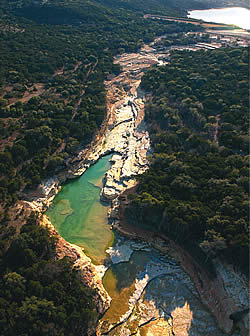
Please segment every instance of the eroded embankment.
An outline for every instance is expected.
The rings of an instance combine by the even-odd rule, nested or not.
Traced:
[[[111,167],[105,175],[101,196],[112,203],[112,207],[110,213],[112,222],[122,235],[135,239],[140,237],[147,242],[148,237],[140,236],[140,233],[133,229],[128,232],[117,224],[119,202],[117,198],[125,190],[135,185],[135,176],[144,172],[148,168],[147,155],[150,150],[150,139],[143,120],[144,114],[144,97],[138,88],[143,74],[142,70],[156,64],[163,64],[161,59],[163,55],[159,54],[150,47],[146,45],[138,54],[124,54],[116,58],[115,62],[122,66],[121,74],[111,77],[106,81],[108,114],[102,129],[87,150],[82,151],[69,165],[68,171],[60,174],[40,186],[40,195],[33,197],[32,202],[27,203],[29,207],[38,211],[42,214],[51,203],[56,193],[60,190],[60,186],[65,180],[79,176],[91,165],[95,163],[98,159],[110,153],[114,153]],[[99,334],[118,335],[131,335],[135,332],[147,335],[163,335],[167,331],[169,335],[177,334],[178,329],[180,335],[187,335],[193,320],[193,313],[185,302],[180,304],[176,309],[169,308],[171,313],[169,317],[163,316],[145,294],[145,290],[153,280],[161,281],[159,275],[171,275],[173,279],[180,272],[179,278],[186,279],[182,272],[175,268],[170,271],[163,266],[159,268],[160,263],[148,268],[146,273],[141,269],[141,278],[130,285],[125,296],[127,301],[124,305],[124,313],[115,320],[108,322],[104,318],[99,326]],[[197,271],[193,266],[193,261],[185,257],[185,251],[179,250],[176,246],[171,249],[175,251],[174,256],[180,261],[182,266],[192,278],[201,297],[214,314],[221,328],[227,331],[231,330],[232,323],[225,314],[228,303],[234,308],[234,303],[228,299],[226,291],[219,292],[225,282],[221,282],[219,289],[214,288],[214,283],[208,281],[201,285]],[[58,250],[58,259],[69,254],[74,260],[76,266],[80,265],[83,281],[89,285],[98,288],[98,298],[99,312],[103,313],[109,306],[110,298],[104,289],[101,282],[102,268],[95,267],[85,255],[80,248],[67,242],[60,237],[46,217],[41,214],[41,222],[47,224],[59,239]],[[150,243],[158,249],[168,254],[170,249],[165,249],[166,242],[150,236]],[[204,316],[196,321],[204,324],[209,318],[203,308],[199,308]],[[190,292],[197,293],[188,280]],[[164,286],[170,286],[167,279]],[[195,301],[194,307],[198,305],[198,301]],[[218,305],[222,297],[223,303]],[[223,321],[225,315],[227,319]],[[161,296],[160,291],[157,295]],[[215,335],[223,335],[219,333]]]

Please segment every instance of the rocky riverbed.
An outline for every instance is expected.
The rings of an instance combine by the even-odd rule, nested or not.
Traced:
[[[169,254],[161,253],[150,245],[146,243],[139,243],[132,240],[128,241],[120,237],[111,252],[111,258],[117,263],[112,268],[112,272],[117,276],[121,284],[125,283],[123,288],[115,296],[113,293],[113,300],[110,308],[101,320],[97,334],[100,335],[111,335],[115,336],[124,335],[209,335],[223,336],[225,334],[217,328],[215,321],[211,314],[203,305],[191,279],[174,258],[170,257]],[[124,276],[133,279],[130,283],[125,279],[119,279]],[[119,262],[118,254],[121,257]],[[122,268],[126,270],[122,272]]]
[[[124,54],[115,58],[114,62],[119,63],[122,67],[122,72],[117,76],[110,77],[105,83],[107,94],[108,118],[106,124],[106,131],[104,135],[93,147],[88,159],[84,161],[81,160],[81,156],[86,154],[83,152],[78,155],[79,164],[72,169],[71,174],[74,176],[82,174],[87,168],[101,157],[110,153],[114,153],[112,160],[112,166],[106,174],[102,191],[102,197],[107,200],[114,200],[121,192],[135,184],[135,176],[144,172],[148,168],[147,156],[150,151],[150,139],[143,120],[144,114],[144,97],[142,93],[138,88],[143,74],[142,70],[150,67],[154,64],[163,64],[161,59],[162,55],[155,53],[154,49],[146,45],[138,54]]]
[[[157,57],[152,48],[146,46],[137,54],[125,54],[116,58],[115,62],[123,66],[123,71],[118,76],[114,76],[108,79],[105,83],[107,91],[107,105],[108,109],[107,118],[104,122],[101,130],[102,136],[98,134],[88,149],[79,153],[77,157],[73,159],[67,171],[60,173],[41,184],[36,192],[30,196],[29,201],[21,202],[18,206],[20,208],[25,208],[27,213],[33,211],[40,212],[41,224],[49,226],[51,232],[58,237],[57,256],[60,259],[66,255],[72,258],[75,266],[80,268],[83,282],[97,289],[97,304],[99,313],[103,314],[110,304],[110,297],[104,289],[101,280],[103,273],[103,266],[95,267],[84,253],[82,248],[67,242],[60,236],[48,219],[43,213],[51,204],[56,194],[60,191],[62,183],[69,179],[77,177],[81,175],[100,158],[110,153],[115,153],[112,158],[112,165],[105,177],[101,195],[106,201],[114,200],[121,192],[135,184],[135,176],[146,171],[148,164],[146,155],[150,149],[150,140],[143,121],[144,111],[144,97],[137,92],[142,74],[141,70],[159,62]]]
[[[68,255],[73,257],[76,266],[80,266],[83,280],[89,285],[96,287],[98,291],[97,303],[101,314],[110,306],[110,298],[100,281],[106,270],[114,265],[126,268],[126,263],[134,262],[139,268],[134,267],[134,280],[121,290],[113,300],[111,307],[100,322],[98,329],[98,335],[196,335],[224,335],[232,330],[233,323],[229,318],[228,312],[239,310],[243,310],[246,305],[246,289],[242,286],[236,286],[233,279],[223,265],[217,270],[225,275],[219,277],[220,287],[216,289],[211,281],[202,286],[195,276],[196,269],[191,266],[189,258],[184,258],[180,251],[179,259],[182,267],[169,257],[157,257],[157,252],[152,247],[160,248],[167,242],[155,240],[155,244],[139,246],[133,241],[123,242],[107,250],[111,257],[106,264],[95,267],[85,255],[81,248],[67,242],[60,237],[46,217],[41,215],[41,223],[46,223],[59,238],[58,251],[58,258]],[[164,55],[157,53],[151,46],[144,46],[137,54],[124,54],[116,57],[114,61],[122,66],[122,72],[117,76],[111,76],[105,83],[107,91],[107,105],[108,109],[107,118],[103,125],[102,134],[94,139],[88,151],[83,149],[69,166],[68,171],[50,179],[40,186],[39,193],[26,205],[42,214],[49,205],[65,180],[79,176],[100,158],[108,154],[113,153],[111,160],[112,165],[105,175],[101,192],[101,198],[111,203],[110,220],[119,232],[130,238],[137,239],[140,235],[135,232],[126,232],[119,224],[119,205],[118,196],[125,190],[136,185],[135,176],[144,172],[148,166],[147,156],[150,152],[150,138],[143,120],[145,98],[139,87],[143,70],[155,64],[163,64]],[[214,314],[223,332],[219,330],[211,314],[201,302],[201,298]],[[137,257],[138,254],[145,259],[142,265]],[[232,290],[235,286],[239,295],[233,298],[235,294]],[[236,303],[240,296],[242,303],[239,308]],[[234,308],[224,314],[227,309],[227,304]],[[219,303],[213,299],[214,292],[219,299]],[[168,248],[161,250],[165,253],[169,252]],[[192,277],[193,283],[189,277],[182,268]],[[219,293],[221,287],[226,289]],[[175,252],[178,262],[178,251]]]

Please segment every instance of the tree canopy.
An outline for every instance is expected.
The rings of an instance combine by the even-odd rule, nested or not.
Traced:
[[[72,268],[71,261],[66,258],[59,260],[55,260],[55,248],[56,242],[47,229],[40,226],[36,223],[36,218],[32,215],[27,222],[21,229],[20,233],[13,238],[13,231],[11,241],[9,242],[10,229],[6,230],[4,235],[1,235],[0,268],[1,277],[0,284],[0,315],[1,335],[64,335],[87,335],[88,328],[95,326],[97,314],[95,304],[95,291],[89,288],[84,287],[80,280],[80,277],[77,270]],[[5,247],[10,244],[9,249]]]
[[[211,51],[185,51],[172,53],[169,64],[163,67],[158,67],[146,73],[142,80],[142,87],[149,93],[146,108],[146,119],[149,123],[154,152],[149,170],[138,178],[139,184],[130,206],[127,210],[127,217],[147,227],[164,233],[186,245],[199,244],[209,256],[220,255],[245,270],[248,269],[248,150],[248,70],[248,53],[245,48],[237,49],[228,48]]]

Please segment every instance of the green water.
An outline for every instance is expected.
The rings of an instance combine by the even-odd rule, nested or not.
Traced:
[[[86,253],[92,260],[95,264],[101,264],[106,256],[105,250],[113,239],[113,234],[108,225],[107,218],[108,204],[100,201],[100,193],[103,176],[110,166],[109,161],[111,154],[99,160],[96,164],[92,166],[79,178],[64,185],[61,190],[56,196],[51,207],[47,210],[46,214],[60,235],[67,241],[83,247]]]
[[[148,285],[144,292],[143,301],[143,306],[135,305],[134,313],[123,326],[134,332],[140,323],[145,320],[145,313],[143,309],[153,302],[156,309],[165,311],[171,314],[187,303],[193,316],[189,335],[205,335],[206,328],[211,331],[207,336],[224,336],[218,331],[212,316],[197,299],[198,295],[191,281],[181,268],[166,257],[161,255],[158,251],[151,249],[143,251],[134,250],[129,261],[111,265],[103,279],[103,284],[112,298],[111,306],[102,319],[104,331],[109,330],[114,324],[119,323],[121,317],[129,311],[129,300],[136,288],[136,279],[143,279],[146,275],[151,273],[158,274],[158,270],[164,267],[166,274],[158,278],[153,279]],[[108,205],[99,201],[103,176],[110,166],[109,160],[111,155],[103,158],[90,168],[79,178],[65,185],[55,198],[51,207],[47,210],[46,214],[62,237],[68,241],[84,248],[87,255],[97,264],[102,264],[106,256],[105,250],[112,244],[114,238],[107,222]],[[109,335],[122,335],[123,324]],[[146,335],[142,330],[140,335]]]

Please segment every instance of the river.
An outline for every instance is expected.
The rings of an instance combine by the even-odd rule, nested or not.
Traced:
[[[229,24],[235,25],[241,28],[245,29],[250,30],[250,10],[245,8],[237,7],[233,7],[231,8],[210,9],[206,10],[194,10],[189,12],[188,15],[189,18],[197,19],[202,20],[207,22],[211,22]]]
[[[146,243],[141,243],[114,234],[110,228],[107,216],[109,211],[108,203],[102,202],[104,198],[115,204],[120,193],[130,187],[135,185],[135,175],[142,173],[148,168],[147,156],[150,152],[150,139],[143,120],[144,112],[144,97],[139,88],[144,69],[156,64],[164,64],[164,54],[158,54],[151,46],[145,46],[136,54],[123,54],[115,59],[115,63],[119,63],[122,67],[122,73],[106,81],[108,113],[109,117],[107,130],[105,136],[97,143],[88,159],[91,164],[95,162],[82,176],[72,182],[67,183],[56,196],[51,207],[47,210],[46,214],[56,229],[65,240],[83,247],[86,253],[102,273],[104,286],[112,299],[111,305],[100,321],[96,335],[125,336],[131,335],[144,336],[180,335],[185,336],[192,335],[221,336],[225,335],[218,327],[214,318],[207,308],[203,305],[191,279],[173,258],[153,248]]]
[[[101,159],[87,170],[81,177],[65,185],[55,198],[53,204],[46,213],[61,236],[70,242],[82,246],[96,265],[105,264],[107,269],[103,279],[103,284],[112,299],[111,306],[102,319],[101,332],[110,335],[129,335],[139,329],[138,335],[143,335],[149,331],[155,335],[170,335],[174,334],[193,335],[202,334],[206,331],[207,336],[220,336],[224,335],[216,326],[214,319],[200,301],[199,296],[190,278],[172,258],[163,254],[144,243],[140,243],[123,238],[116,234],[113,246],[107,249],[112,240],[113,236],[107,221],[107,203],[100,201],[100,193],[103,176],[110,166],[109,161],[111,154]]]

